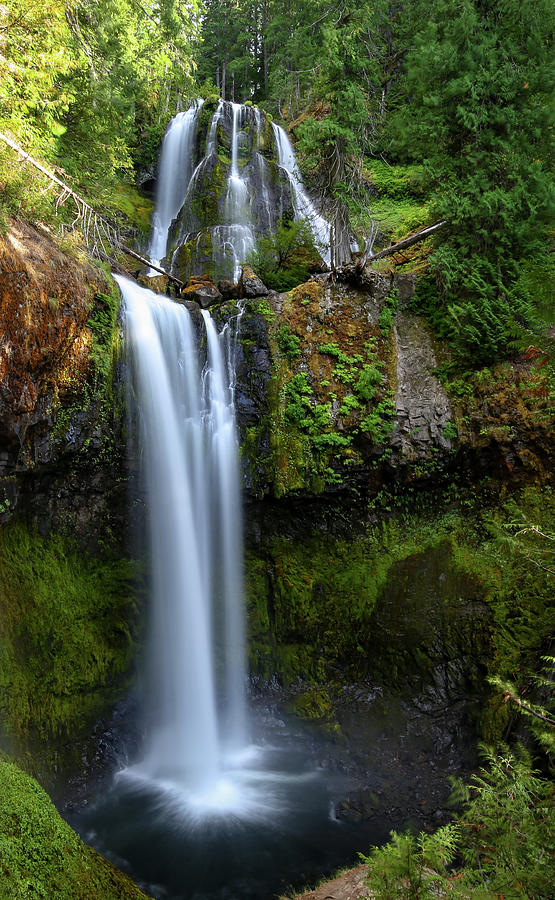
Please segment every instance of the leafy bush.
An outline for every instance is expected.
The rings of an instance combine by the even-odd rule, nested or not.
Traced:
[[[555,850],[555,823],[553,815],[553,791],[551,783],[532,770],[530,758],[523,752],[517,757],[505,748],[499,751],[483,748],[486,764],[471,780],[468,786],[456,781],[452,800],[464,804],[465,808],[457,823],[447,825],[431,835],[422,833],[418,836],[391,832],[391,841],[382,848],[373,848],[368,856],[362,857],[369,865],[368,884],[375,900],[432,900],[445,895],[473,900],[518,900],[526,898],[545,900],[552,897],[552,861]]]
[[[314,242],[311,226],[307,220],[290,221],[282,220],[277,227],[276,233],[263,236],[257,241],[256,249],[248,255],[247,261],[268,287],[277,290],[289,290],[308,279],[311,267],[319,257]]]
[[[277,335],[277,343],[281,354],[287,358],[289,362],[296,358],[300,353],[300,340],[299,336],[293,333],[287,324],[280,324]]]

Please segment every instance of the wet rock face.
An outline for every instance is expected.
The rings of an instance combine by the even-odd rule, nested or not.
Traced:
[[[463,394],[449,396],[436,373],[441,359],[426,320],[410,312],[410,299],[415,289],[415,275],[385,275],[368,270],[361,276],[333,281],[325,275],[318,276],[286,293],[270,293],[265,297],[247,301],[240,339],[248,364],[240,369],[237,384],[240,413],[251,406],[257,410],[258,420],[240,414],[244,484],[253,496],[303,496],[327,494],[354,487],[376,493],[385,483],[437,483],[462,466],[478,473],[519,480],[549,471],[554,450],[547,417],[543,417],[528,385],[535,376],[516,362],[500,364],[494,371],[486,370],[465,386]],[[258,315],[264,320],[263,325],[254,324]]]
[[[395,401],[396,420],[390,443],[395,451],[407,459],[425,457],[427,449],[431,445],[448,452],[453,443],[445,434],[449,435],[448,425],[453,422],[453,413],[449,399],[433,371],[438,366],[430,333],[422,319],[398,311],[395,322],[395,339],[397,362],[396,372],[397,382]]]
[[[193,173],[183,206],[169,231],[166,260],[163,265],[184,281],[193,275],[206,273],[215,281],[237,277],[237,265],[245,261],[245,254],[252,249],[257,238],[275,228],[282,216],[293,218],[294,214],[289,177],[277,164],[275,143],[270,122],[261,110],[245,106],[241,107],[235,122],[236,133],[237,197],[230,179],[232,168],[234,119],[232,103],[215,104],[207,102],[200,111],[191,167]]]
[[[98,310],[104,315],[105,296],[113,289],[96,269],[63,253],[48,235],[14,219],[6,236],[0,239],[0,456],[0,515],[5,519],[18,507],[45,533],[52,529],[71,533],[92,547],[98,538],[97,529],[90,523],[124,514],[118,484],[124,457],[118,438],[122,419],[116,414],[117,403],[106,404],[93,358],[96,351],[90,317]]]
[[[272,293],[247,302],[248,318],[243,321],[239,342],[249,362],[238,370],[237,389],[246,486],[257,495],[316,494],[350,485],[376,486],[393,467],[409,470],[436,462],[439,450],[446,465],[451,465],[449,427],[454,418],[450,402],[433,372],[437,365],[432,339],[423,321],[398,307],[407,303],[414,289],[414,279],[368,272],[362,286],[341,282],[334,283],[326,276],[317,276],[286,294]],[[245,268],[239,287],[241,295],[263,294],[263,286]],[[258,421],[243,415],[250,403],[258,412]],[[263,316],[265,328],[255,325],[256,314]],[[256,401],[248,399],[254,390]]]
[[[243,266],[241,272],[238,287],[239,296],[243,298],[252,298],[269,295],[269,291],[258,276],[254,272],[249,266]]]
[[[183,299],[194,301],[200,305],[202,309],[207,309],[212,305],[219,302],[223,299],[222,295],[218,289],[211,281],[192,278],[186,286],[182,289],[180,297]]]
[[[83,377],[86,370],[92,335],[86,325],[94,292],[101,289],[100,281],[93,271],[71,262],[53,243],[22,222],[14,222],[8,234],[0,241],[0,309],[2,340],[0,356],[0,424],[2,438],[6,444],[21,445],[27,429],[38,416],[45,415],[39,408],[46,383],[61,389],[72,379]]]

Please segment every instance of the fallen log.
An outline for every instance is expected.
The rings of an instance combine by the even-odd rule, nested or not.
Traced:
[[[444,220],[425,228],[406,238],[380,251],[363,256],[364,263],[361,259],[356,265],[356,269],[362,269],[364,265],[377,259],[384,258],[424,240],[439,229],[445,226],[448,223]]]
[[[118,243],[117,248],[152,269],[166,276],[169,280],[177,285],[181,288],[185,286],[185,283],[162,268],[154,264],[126,246]]]

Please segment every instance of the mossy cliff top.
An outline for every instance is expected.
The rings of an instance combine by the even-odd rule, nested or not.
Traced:
[[[96,294],[108,291],[106,278],[88,263],[70,256],[61,249],[46,232],[39,231],[20,220],[11,220],[9,230],[0,237],[0,322],[4,341],[0,364],[0,418],[5,439],[23,414],[32,420],[47,385],[51,388],[53,400],[62,401],[77,386],[81,386],[87,376],[93,342],[93,332],[88,323]]]
[[[149,899],[129,878],[91,848],[87,846],[60,816],[48,796],[35,781],[12,764],[0,759],[0,899],[5,900],[27,900],[31,897],[43,900],[139,900]]]
[[[362,284],[334,283],[321,275],[283,295],[274,293],[249,303],[241,323],[237,399],[246,486],[256,496],[292,497],[334,493],[354,487],[375,494],[385,483],[408,484],[438,482],[460,469],[518,483],[546,479],[552,467],[553,445],[543,357],[519,355],[494,367],[457,375],[445,349],[437,344],[424,319],[411,311],[417,282],[416,276],[370,273]]]

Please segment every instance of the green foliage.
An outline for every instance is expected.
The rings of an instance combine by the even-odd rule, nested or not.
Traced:
[[[458,429],[455,423],[449,421],[445,427],[444,426],[443,433],[443,437],[447,440],[456,440],[458,437]]]
[[[281,354],[291,362],[300,355],[300,339],[298,335],[294,334],[286,323],[281,323],[277,333],[277,343]]]
[[[420,198],[425,190],[426,178],[424,168],[420,165],[392,165],[378,159],[365,160],[365,173],[380,196],[399,201],[406,200],[410,198]]]
[[[375,342],[369,342],[365,348],[369,361],[362,366],[363,358],[360,354],[347,355],[336,343],[330,343],[319,346],[320,352],[333,356],[337,361],[333,371],[334,377],[346,384],[352,385],[353,393],[353,400],[344,399],[343,406],[339,411],[345,415],[360,407],[362,403],[367,404],[376,399],[381,387],[383,396],[362,416],[358,428],[372,443],[381,444],[386,443],[394,424],[395,409],[391,392],[383,392],[383,364],[377,357]],[[384,307],[385,314],[380,326],[389,333],[397,303],[397,292],[392,292]]]
[[[248,255],[247,262],[254,270],[268,287],[277,290],[288,290],[308,280],[310,267],[318,258],[311,227],[307,220],[287,221],[282,219],[278,224],[275,234],[269,234],[258,239],[256,249]]]
[[[452,799],[466,807],[457,824],[448,825],[431,835],[392,834],[390,843],[381,848],[374,848],[364,860],[369,864],[368,884],[376,900],[396,900],[400,898],[435,898],[448,891],[450,896],[474,900],[525,900],[531,898],[546,900],[552,896],[552,860],[555,849],[555,830],[552,784],[533,772],[529,758],[523,752],[519,758],[504,748],[497,752],[483,747],[487,767],[472,777],[468,787],[457,781]],[[453,865],[461,857],[463,865],[454,870]]]
[[[430,835],[423,833],[416,837],[409,833],[401,834],[392,831],[390,842],[382,847],[373,849],[368,856],[361,855],[361,859],[370,866],[366,882],[376,900],[436,900],[440,888],[444,886],[448,873],[448,868],[454,859],[457,847],[458,832],[455,825],[447,825]]]
[[[333,374],[336,379],[346,384],[353,384],[357,378],[359,365],[363,362],[363,357],[359,354],[346,354],[336,343],[331,342],[319,346],[319,352],[324,353],[333,357],[337,360],[333,370]]]
[[[554,16],[551,3],[514,0],[498,0],[486,6],[478,0],[465,0],[454,9],[447,0],[435,0],[407,58],[404,86],[409,104],[399,108],[395,122],[397,150],[423,161],[433,193],[431,216],[449,221],[449,229],[438,235],[432,261],[443,309],[437,307],[436,314],[458,353],[480,363],[503,356],[510,341],[533,320],[533,298],[518,276],[520,260],[532,260],[546,239],[544,228],[553,206],[553,186],[549,170],[549,141],[552,107],[548,100],[553,84],[549,37]]]
[[[133,0],[80,0],[68,5],[55,0],[46,6],[33,0],[12,0],[0,10],[0,129],[10,132],[25,149],[65,171],[61,173],[97,208],[103,204],[113,211],[131,212],[133,222],[139,200],[121,180],[132,180],[134,166],[153,164],[164,127],[178,99],[191,92],[191,43],[196,27],[196,0],[147,0],[139,5]],[[11,203],[18,191],[18,170],[11,155],[11,170],[1,174],[4,202]],[[47,189],[43,201],[51,210],[35,209],[35,199],[25,205],[31,216],[53,219],[56,212]]]
[[[414,165],[393,165],[377,159],[364,159],[364,172],[370,196],[366,201],[360,217],[354,214],[358,229],[367,235],[369,226],[368,220],[370,217],[378,223],[380,231],[390,242],[401,239],[411,232],[424,226],[429,220],[429,214],[425,172],[422,166]]]
[[[108,697],[121,690],[122,680],[130,664],[135,635],[134,604],[131,598],[131,567],[128,561],[94,558],[86,555],[69,540],[56,535],[46,539],[18,524],[9,524],[0,533],[0,633],[3,651],[0,657],[0,714],[10,733],[20,740],[40,735],[44,742],[64,733],[76,734],[102,707]]]
[[[387,337],[391,330],[397,310],[398,302],[398,293],[396,289],[392,289],[388,295],[380,313],[378,323],[383,336]]]
[[[386,442],[389,437],[394,426],[395,410],[395,406],[391,397],[386,397],[374,406],[370,412],[360,421],[360,430],[368,436],[373,443],[378,444],[382,444]]]
[[[533,771],[530,758],[522,751],[520,756],[516,756],[505,748],[496,753],[493,749],[483,748],[487,767],[472,777],[469,788],[459,783],[455,799],[466,803],[467,807],[461,818],[464,838],[460,846],[465,866],[464,879],[476,890],[487,889],[495,898],[501,892],[508,898],[549,898],[552,894],[552,861],[555,850],[555,820],[553,816],[553,786]]]
[[[379,387],[382,383],[383,379],[383,375],[381,369],[381,365],[377,363],[372,364],[368,363],[363,365],[354,386],[357,395],[363,400],[367,402],[371,401],[376,396]]]
[[[147,896],[126,876],[83,842],[58,813],[49,797],[35,781],[12,764],[0,758],[0,897],[11,900],[54,900],[119,900],[147,900]]]

